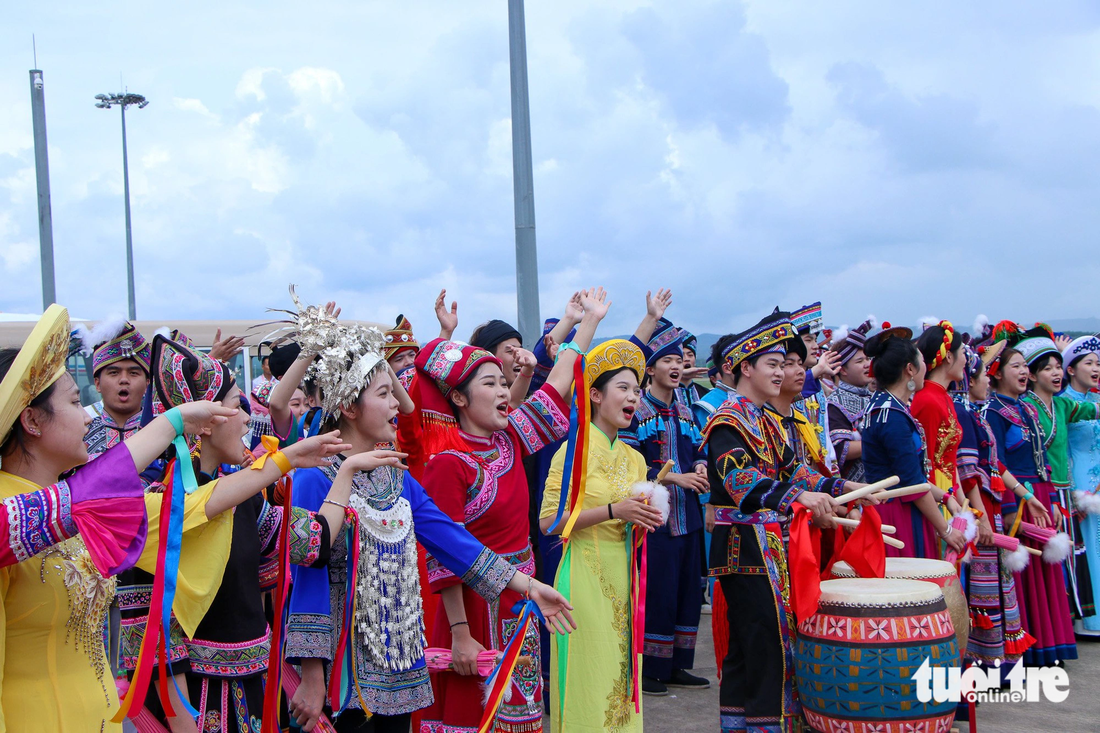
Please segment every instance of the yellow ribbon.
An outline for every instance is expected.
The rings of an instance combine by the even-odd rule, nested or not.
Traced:
[[[268,459],[270,458],[280,470],[283,475],[287,474],[292,468],[291,464],[279,447],[279,440],[274,436],[264,435],[260,440],[265,452],[255,460],[251,467],[252,470],[260,470],[265,466]]]

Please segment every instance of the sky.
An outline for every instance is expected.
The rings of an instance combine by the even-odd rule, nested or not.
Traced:
[[[783,2],[776,0],[526,0],[526,19],[542,318],[559,314],[575,289],[603,284],[614,303],[602,333],[630,333],[644,313],[645,291],[672,287],[671,320],[697,333],[743,330],[776,305],[789,309],[820,299],[829,324],[857,323],[868,315],[913,327],[920,318],[1048,320],[1094,316],[1100,269],[1095,253],[1100,221],[1100,5],[1084,2]],[[488,318],[516,319],[507,8],[505,0],[237,2],[166,4],[104,1],[7,4],[0,36],[0,312],[41,312],[34,157],[27,69],[33,68],[32,32],[45,80],[58,299],[74,316],[96,319],[126,312],[126,275],[119,112],[95,109],[93,95],[127,88],[151,100],[127,117],[138,318],[267,319],[266,307],[289,307],[288,283],[309,303],[336,299],[351,317],[386,322],[405,312],[422,338],[435,334],[432,304],[441,287],[459,302],[460,338]]]

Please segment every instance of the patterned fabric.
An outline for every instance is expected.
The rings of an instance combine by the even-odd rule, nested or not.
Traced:
[[[136,669],[141,643],[145,633],[148,612],[152,594],[152,584],[146,585],[119,585],[116,597],[119,609],[122,613],[120,631],[119,664],[122,669],[132,672]],[[186,670],[186,666],[182,667],[177,664],[188,658],[188,651],[184,634],[174,614],[170,621],[168,655],[178,673]]]
[[[198,723],[201,733],[258,733],[261,729],[261,717],[263,710],[263,678],[259,676],[228,678],[204,677],[189,679],[188,690],[191,702],[199,713]]]
[[[858,326],[844,333],[842,338],[838,334],[834,340],[831,348],[836,351],[840,357],[840,362],[842,366],[852,359],[857,353],[863,350],[868,335],[875,326],[875,322],[873,318],[865,321]]]
[[[737,395],[716,412],[704,431],[704,439],[708,446],[708,474],[711,486],[711,503],[724,512],[721,521],[715,529],[710,552],[710,576],[741,573],[758,574],[766,571],[766,567],[741,552],[740,544],[743,533],[733,530],[738,525],[785,525],[791,504],[803,491],[821,491],[835,494],[843,488],[844,480],[825,477],[796,460],[794,450],[787,444],[784,430],[773,417],[744,397]]]
[[[834,448],[837,462],[844,477],[853,481],[862,481],[864,476],[862,460],[848,458],[849,446],[853,440],[860,440],[859,428],[866,410],[870,403],[871,393],[867,388],[853,386],[841,380],[834,391],[826,398],[830,428],[829,436]]]
[[[148,374],[151,367],[151,351],[149,343],[139,331],[131,323],[127,322],[116,336],[105,342],[95,346],[92,357],[92,372],[97,375],[104,368],[112,364],[127,360],[137,361]]]
[[[479,366],[484,363],[496,363],[499,367],[502,363],[487,351],[458,341],[440,339],[436,339],[426,344],[416,359],[416,367],[431,379],[441,394],[445,396],[474,374]]]
[[[68,310],[56,304],[48,307],[33,329],[6,373],[0,381],[0,446],[6,441],[20,413],[40,394],[65,373],[71,338]]]
[[[727,385],[719,380],[713,388],[691,405],[693,415],[697,428],[701,433],[710,418],[731,396],[736,394],[734,388]]]
[[[233,384],[233,377],[227,365],[213,359],[206,354],[158,335],[154,338],[152,350],[153,414],[160,415],[172,408],[188,402],[206,400],[217,401],[225,396]],[[188,442],[193,447],[196,442],[195,437],[189,437]]]
[[[214,677],[245,677],[266,671],[268,655],[270,651],[271,633],[269,628],[265,635],[257,639],[234,643],[226,643],[192,640],[187,643],[192,670],[196,673]]]
[[[816,337],[822,332],[824,325],[821,302],[816,302],[812,304],[804,306],[791,313],[791,320],[796,329],[799,334],[808,333]]]
[[[683,356],[683,332],[675,326],[667,318],[661,318],[647,344],[650,353],[647,360],[647,366],[651,366],[665,356],[674,355]]]
[[[394,328],[384,332],[383,336],[385,341],[384,357],[387,361],[404,349],[411,348],[418,351],[421,345],[416,341],[411,324],[404,315],[398,315]]]
[[[141,411],[137,412],[126,421],[124,425],[119,426],[109,414],[105,411],[92,418],[87,430],[84,440],[90,459],[94,458],[127,439],[141,428]]]
[[[5,518],[7,522],[7,540],[14,562],[24,562],[43,550],[77,534],[78,530],[72,518],[72,505],[70,492],[66,482],[62,481],[38,491],[18,494],[3,500]]]
[[[411,509],[413,532],[404,535],[401,543],[414,543],[418,538],[434,557],[470,580],[471,586],[495,600],[516,572],[506,560],[488,551],[458,525],[442,514],[410,474],[393,471],[399,481],[397,493],[385,480],[353,482],[353,496],[369,505],[388,506],[405,501]],[[327,567],[295,567],[287,629],[286,657],[295,661],[312,658],[331,662],[335,657],[338,629],[342,628],[347,586],[347,532],[336,538]],[[427,669],[422,656],[406,669],[396,670],[381,664],[368,651],[367,640],[359,636],[361,629],[353,625],[352,645],[360,690],[370,710],[387,716],[420,710],[433,702]],[[309,469],[297,472],[294,488],[294,502],[304,507],[320,507],[331,486],[333,470]],[[368,580],[378,573],[360,565],[360,575]],[[362,534],[367,531],[360,523],[361,543],[373,541]],[[394,598],[393,602],[398,608],[410,599]],[[408,592],[419,602],[419,587]],[[359,708],[359,698],[353,695],[352,708]],[[382,489],[381,493],[365,494]]]
[[[645,376],[646,359],[641,349],[632,341],[621,339],[611,339],[591,348],[585,357],[585,378],[589,384],[593,383],[599,376],[607,372],[625,367],[630,368],[638,378],[640,384]]]
[[[785,343],[798,337],[796,329],[790,321],[789,315],[777,310],[750,328],[736,335],[721,355],[732,371],[741,362],[755,355],[778,349],[783,349]]]
[[[673,460],[673,473],[688,473],[705,464],[706,457],[701,448],[702,437],[687,406],[675,399],[670,406],[662,402],[647,391],[643,394],[629,429],[619,431],[619,437],[623,443],[638,450],[646,460],[648,480],[653,480],[667,461]],[[670,510],[667,524],[657,530],[679,536],[702,528],[702,513],[698,495],[679,486],[669,485]]]

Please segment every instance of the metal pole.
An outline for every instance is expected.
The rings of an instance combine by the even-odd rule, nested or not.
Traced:
[[[36,172],[38,203],[42,296],[44,310],[56,301],[56,293],[52,231],[52,212],[50,194],[43,75],[41,70],[29,70],[32,107],[32,117]]]
[[[121,104],[123,160],[124,166],[124,186],[126,245],[128,300],[128,317],[131,321],[136,320],[136,309],[133,254],[131,228],[130,197],[128,178],[128,163],[126,137],[125,110],[126,103]]]
[[[516,238],[516,268],[518,311],[518,328],[529,348],[540,338],[542,327],[539,311],[539,291],[534,202],[530,118],[526,51],[524,5],[523,0],[509,0],[509,32],[514,198]]]

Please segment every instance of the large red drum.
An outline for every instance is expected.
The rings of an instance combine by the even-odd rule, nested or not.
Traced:
[[[919,702],[914,675],[927,659],[932,668],[957,666],[959,652],[954,628],[940,588],[931,582],[888,579],[841,579],[823,581],[818,612],[799,623],[795,652],[795,673],[803,711],[808,724],[821,733],[945,733],[951,729],[955,711],[955,703]]]

